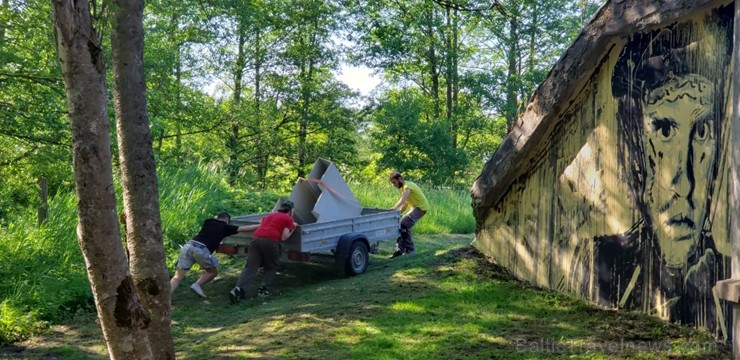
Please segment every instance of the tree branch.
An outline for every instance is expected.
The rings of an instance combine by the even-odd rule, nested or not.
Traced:
[[[462,11],[481,12],[495,9],[499,11],[503,15],[508,18],[508,15],[502,4],[497,0],[493,1],[490,6],[484,7],[472,8],[458,3],[453,0],[431,0],[444,7]]]
[[[213,131],[223,124],[222,123],[218,123],[211,127],[206,129],[202,129],[189,132],[185,133],[166,135],[161,136],[160,138],[162,139],[166,139],[179,136],[185,136],[198,134],[203,133],[207,133]]]
[[[62,85],[62,80],[59,78],[40,76],[31,75],[27,74],[20,74],[14,73],[0,72],[0,76],[3,76],[9,78],[19,78],[33,81],[39,83],[52,83]]]
[[[21,134],[14,133],[0,128],[0,135],[4,135],[13,138],[33,143],[41,143],[51,145],[62,146],[66,146],[71,145],[60,140],[50,139]]]
[[[18,74],[14,73],[0,72],[0,79],[4,78],[13,79],[20,79],[32,82],[41,85],[45,86],[49,88],[56,93],[62,96],[66,96],[63,89],[63,83],[61,78],[48,77],[42,76],[38,76],[27,74]]]
[[[14,164],[18,161],[30,155],[39,148],[37,147],[39,146],[33,146],[32,148],[20,155],[10,160],[6,161],[0,162],[0,167],[8,166]]]

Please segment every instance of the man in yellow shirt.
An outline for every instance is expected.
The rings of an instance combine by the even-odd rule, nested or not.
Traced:
[[[410,210],[402,217],[399,231],[400,235],[397,240],[397,247],[391,259],[405,254],[411,254],[416,250],[412,239],[411,230],[415,223],[425,215],[429,209],[429,202],[419,187],[414,183],[410,181],[405,181],[401,173],[397,171],[393,171],[390,175],[389,180],[402,194],[400,198],[397,202],[390,210],[405,211],[408,207]]]

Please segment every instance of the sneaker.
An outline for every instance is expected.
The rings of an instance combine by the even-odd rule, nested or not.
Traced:
[[[404,253],[399,250],[396,250],[390,257],[390,259],[392,259],[403,255]]]
[[[257,290],[257,295],[260,297],[267,297],[271,295],[271,293],[265,286],[261,287]]]
[[[229,293],[229,297],[232,304],[236,304],[237,303],[241,300],[242,296],[242,290],[238,287],[234,287]]]
[[[196,283],[193,283],[190,287],[195,293],[204,298],[206,298],[207,297],[205,293],[203,291],[200,285]]]

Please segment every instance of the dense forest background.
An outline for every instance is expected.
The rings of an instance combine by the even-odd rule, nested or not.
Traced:
[[[305,177],[318,157],[333,160],[365,206],[390,207],[396,194],[386,181],[391,168],[422,184],[438,209],[416,229],[421,233],[472,232],[468,189],[534,91],[600,5],[594,0],[512,0],[490,1],[462,0],[151,0],[144,11],[146,95],[157,175],[163,238],[169,261],[204,219],[224,210],[239,214],[265,211],[290,190],[298,177]],[[50,0],[0,0],[0,344],[19,340],[43,328],[47,321],[63,321],[78,312],[95,309],[76,235],[77,214],[71,134],[64,84],[55,46]],[[111,2],[90,2],[94,25],[99,34],[110,87],[113,82],[111,67]],[[370,69],[382,82],[371,94],[361,94],[340,80],[341,70],[350,66]],[[117,199],[120,204],[121,178],[113,103],[108,101]]]
[[[518,1],[376,0],[236,0],[190,1],[152,0],[145,9],[145,61],[148,107],[156,159],[159,169],[203,166],[222,175],[234,187],[279,190],[290,189],[297,176],[305,176],[318,156],[333,159],[349,182],[385,180],[387,169],[399,169],[412,179],[437,185],[468,187],[539,83],[598,7],[588,0]],[[73,190],[71,140],[59,63],[56,58],[48,0],[0,0],[0,224],[7,224],[19,216],[33,216],[43,203],[39,188],[52,195]],[[342,66],[368,67],[383,81],[370,96],[362,96],[337,79]],[[108,14],[103,1],[94,9],[102,41],[109,41]]]

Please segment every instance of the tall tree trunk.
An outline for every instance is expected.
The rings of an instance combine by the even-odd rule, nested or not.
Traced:
[[[38,209],[38,225],[42,225],[46,220],[48,216],[48,181],[43,177],[39,177],[37,182],[39,187],[39,199],[40,201]]]
[[[456,106],[458,98],[459,85],[457,80],[458,74],[458,59],[459,55],[458,42],[458,29],[457,10],[454,10],[450,7],[446,7],[446,20],[447,36],[445,45],[447,49],[446,52],[446,116],[450,131],[451,141],[451,147],[453,151],[457,149],[458,137],[458,126],[456,116]]]
[[[427,9],[427,24],[426,33],[428,40],[427,60],[429,67],[429,73],[432,83],[431,94],[434,106],[433,113],[434,118],[438,119],[440,115],[439,81],[438,61],[436,51],[436,43],[434,22],[435,18],[433,5]]]
[[[182,138],[182,127],[179,119],[181,119],[181,109],[183,109],[182,98],[182,58],[181,54],[182,42],[176,37],[179,32],[179,21],[180,13],[175,10],[171,16],[170,32],[170,42],[177,44],[175,58],[175,75],[176,85],[175,89],[176,109],[176,114],[178,121],[175,122],[175,158],[177,163],[181,162],[183,157]]]
[[[155,359],[174,359],[174,347],[170,329],[170,298],[169,275],[166,265],[158,199],[157,178],[146,104],[146,88],[143,61],[143,0],[115,0],[113,4],[112,61],[114,76],[114,99],[123,183],[124,209],[126,216],[127,244],[134,283],[144,307],[149,313],[151,321],[147,330],[152,351]]]
[[[446,52],[445,56],[446,78],[446,120],[450,127],[451,134],[452,136],[452,121],[453,123],[452,114],[453,107],[452,100],[452,59],[454,51],[452,47],[452,34],[453,32],[451,20],[451,7],[445,7],[446,37],[445,42]]]
[[[539,25],[539,10],[537,2],[535,1],[532,6],[532,17],[530,22],[529,33],[529,51],[527,65],[527,73],[533,73],[535,69],[535,62],[537,58],[536,40],[539,33],[537,30],[537,26]]]
[[[255,111],[255,115],[258,120],[256,124],[261,124],[261,106],[262,94],[261,90],[262,68],[264,61],[264,52],[262,40],[262,32],[258,27],[255,31],[255,40],[253,46],[255,50],[254,70],[254,79],[255,97],[254,101]],[[257,179],[257,184],[260,189],[265,189],[267,185],[266,176],[268,166],[269,154],[268,147],[265,145],[264,136],[259,135],[255,137],[255,148],[256,154],[255,158]],[[259,133],[263,132],[266,127],[259,125]]]
[[[311,101],[311,97],[314,66],[314,60],[309,58],[308,62],[307,69],[303,70],[303,87],[302,92],[301,115],[299,120],[298,149],[298,164],[297,177],[306,177],[305,168],[307,164],[307,141],[308,133],[309,111],[309,106]]]
[[[519,42],[518,27],[518,22],[517,15],[513,14],[509,21],[510,29],[508,49],[508,56],[507,60],[508,64],[507,80],[506,109],[507,130],[511,130],[517,116],[518,104],[517,80],[519,75],[517,69],[519,55],[518,40]]]
[[[577,3],[580,8],[580,26],[583,27],[585,23],[586,19],[585,20],[586,13],[588,6],[588,1],[586,0],[581,0]]]
[[[175,77],[177,86],[176,87],[176,95],[177,108],[176,113],[179,118],[182,107],[181,85],[182,73],[182,63],[180,51],[180,46],[178,45],[175,61]],[[182,144],[182,129],[180,121],[175,121],[175,152],[176,160],[179,164],[182,160],[183,155]]]
[[[152,357],[147,330],[150,320],[141,305],[128,270],[128,264],[121,242],[116,212],[109,134],[109,120],[107,115],[105,77],[101,45],[97,34],[92,25],[88,2],[84,0],[72,1],[52,0],[52,17],[56,46],[66,90],[68,111],[72,136],[74,173],[78,200],[78,223],[77,230],[78,242],[86,262],[86,267],[96,305],[98,317],[110,357],[114,359],[148,359]]]
[[[165,134],[164,129],[160,129],[157,135],[157,139],[156,152],[160,154],[161,150],[163,144],[164,136]]]
[[[7,26],[7,24],[2,23],[4,24],[0,24],[0,48],[1,50],[4,46],[5,38],[5,30]],[[9,0],[2,0],[2,2],[0,2],[0,8],[9,9]]]
[[[246,42],[245,30],[243,25],[239,26],[237,57],[233,72],[234,79],[233,104],[234,111],[232,115],[231,132],[227,140],[227,147],[229,155],[228,164],[228,171],[229,183],[233,186],[236,182],[240,165],[240,160],[239,139],[240,125],[239,121],[241,110],[239,106],[241,102],[242,94],[242,87],[243,75],[246,64],[245,46]]]
[[[458,146],[458,127],[457,110],[459,90],[459,72],[458,68],[459,64],[459,12],[456,8],[453,13],[453,20],[452,47],[453,51],[452,66],[452,112],[452,121],[451,125],[452,137],[452,146],[453,150],[457,150]]]

